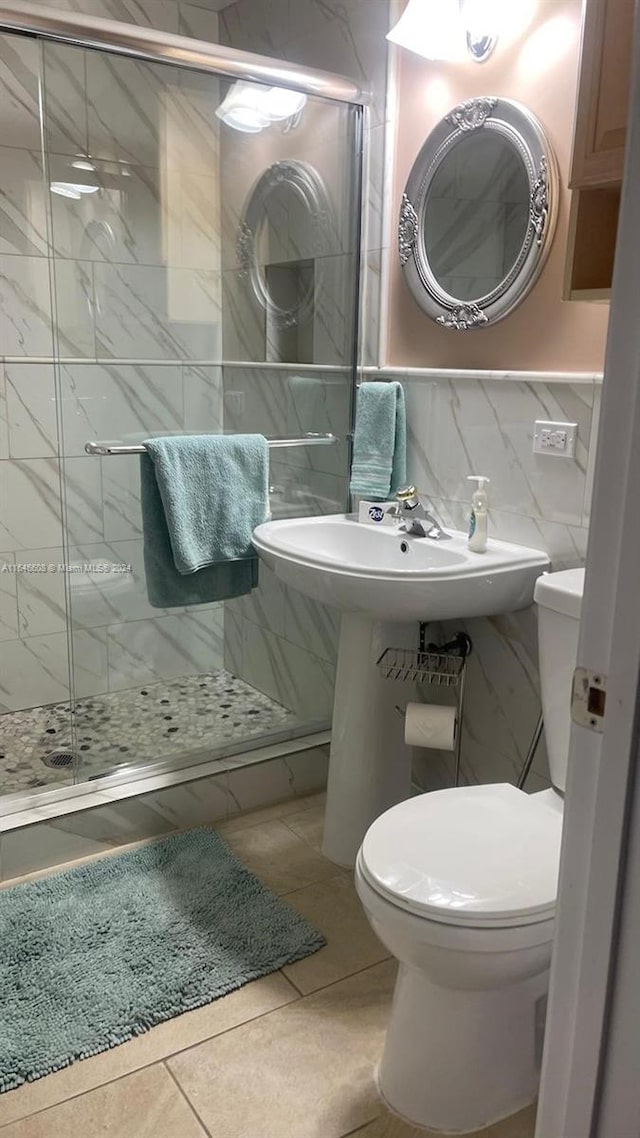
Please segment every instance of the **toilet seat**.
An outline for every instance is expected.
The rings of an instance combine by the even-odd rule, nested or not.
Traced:
[[[555,913],[563,814],[535,796],[530,796],[508,784],[495,784],[430,792],[405,801],[381,815],[369,828],[360,850],[359,869],[371,887],[392,904],[430,921],[470,928],[512,927],[549,920]]]

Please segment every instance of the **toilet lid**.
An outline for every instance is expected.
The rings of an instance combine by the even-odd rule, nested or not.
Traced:
[[[506,783],[450,789],[422,794],[389,809],[370,826],[360,850],[360,866],[371,886],[394,903],[430,919],[450,924],[492,927],[524,924],[553,917],[556,901],[562,827],[562,812]]]

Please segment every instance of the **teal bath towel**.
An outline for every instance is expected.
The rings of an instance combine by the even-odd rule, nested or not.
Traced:
[[[350,487],[351,493],[372,500],[386,500],[406,483],[406,416],[404,392],[400,382],[364,382],[358,391]]]
[[[251,541],[253,528],[268,518],[268,443],[262,435],[201,435],[151,439],[144,442],[147,453],[141,456],[141,497],[143,521],[144,557],[148,596],[151,606],[165,608],[223,600],[249,592],[258,583],[258,562]]]

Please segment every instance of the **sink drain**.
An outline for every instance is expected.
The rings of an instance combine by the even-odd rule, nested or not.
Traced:
[[[74,752],[67,750],[58,750],[50,753],[42,759],[43,764],[50,768],[63,768],[72,766],[77,757]]]

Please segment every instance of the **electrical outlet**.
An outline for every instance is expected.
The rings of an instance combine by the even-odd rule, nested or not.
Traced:
[[[534,428],[533,452],[537,454],[543,454],[552,456],[570,458],[574,458],[578,424],[574,423],[545,421],[535,421]]]

